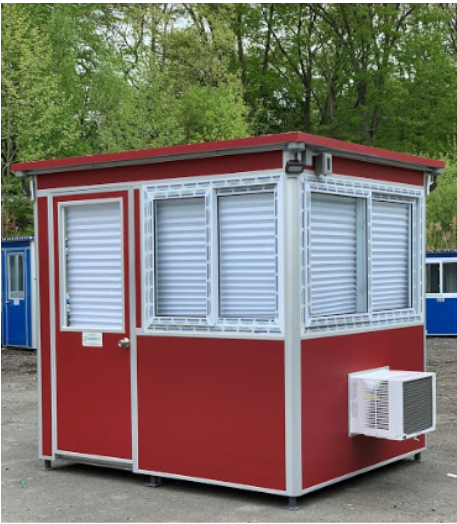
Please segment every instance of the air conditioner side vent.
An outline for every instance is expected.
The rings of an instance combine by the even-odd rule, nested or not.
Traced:
[[[372,381],[366,380],[364,384],[364,411],[365,423],[367,427],[374,429],[389,430],[389,389],[387,381]]]
[[[428,429],[433,426],[433,381],[431,375],[417,380],[405,382],[403,385],[403,428],[405,434],[414,434]]]

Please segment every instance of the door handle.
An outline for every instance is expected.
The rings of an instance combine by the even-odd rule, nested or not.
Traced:
[[[122,348],[129,348],[130,346],[130,342],[129,338],[126,337],[118,341],[118,346]]]

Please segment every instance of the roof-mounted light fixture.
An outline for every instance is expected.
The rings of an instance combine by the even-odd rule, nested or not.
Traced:
[[[293,153],[294,157],[286,162],[285,172],[290,175],[298,175],[302,173],[306,167],[306,163],[303,158],[303,153],[305,150],[305,144],[301,142],[292,142],[287,145],[287,150],[292,153]]]

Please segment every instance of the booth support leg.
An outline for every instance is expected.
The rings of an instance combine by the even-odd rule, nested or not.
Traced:
[[[148,483],[147,484],[148,487],[156,488],[161,486],[162,485],[162,481],[161,477],[157,476],[151,475]]]
[[[414,457],[415,461],[417,462],[421,462],[421,454],[420,452],[414,455]]]
[[[43,461],[43,470],[46,471],[51,471],[52,469],[51,460],[45,459]]]
[[[297,502],[297,497],[289,497],[288,500],[288,504],[287,509],[289,510],[293,510],[293,511],[301,509]]]

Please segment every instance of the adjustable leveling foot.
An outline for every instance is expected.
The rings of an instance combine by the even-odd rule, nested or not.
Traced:
[[[46,471],[51,471],[52,469],[51,460],[46,459],[44,460],[43,461],[43,470]]]
[[[300,508],[300,507],[297,503],[297,497],[289,497],[288,500],[288,504],[287,509],[290,510],[299,510]]]
[[[148,487],[156,488],[161,486],[162,485],[162,481],[161,477],[157,476],[150,476],[150,479],[148,483],[147,484]]]
[[[418,453],[414,455],[414,458],[416,462],[420,462],[421,460],[421,453]]]

